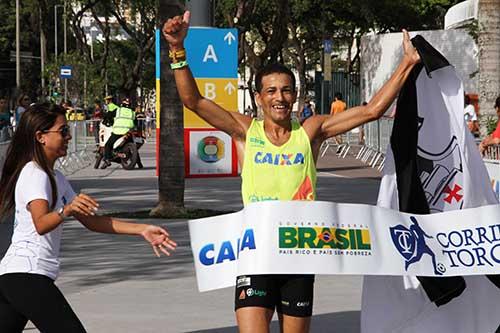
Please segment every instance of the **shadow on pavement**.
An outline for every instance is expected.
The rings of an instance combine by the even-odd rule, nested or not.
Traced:
[[[57,280],[59,285],[66,285],[77,291],[81,286],[85,288],[124,281],[156,281],[162,279],[170,279],[194,275],[194,268],[188,233],[187,221],[168,221],[155,219],[140,222],[161,225],[166,228],[172,237],[178,244],[177,251],[170,257],[163,256],[159,258],[155,256],[151,247],[142,237],[104,234],[95,233],[87,230],[76,221],[72,221],[65,225],[61,253],[61,278]]]
[[[314,315],[311,324],[311,332],[332,333],[340,332],[345,333],[360,333],[360,311],[344,311],[346,312],[326,313],[327,314]],[[191,331],[190,333],[232,333],[237,332],[237,326],[230,327],[226,327],[206,330]],[[277,321],[273,321],[271,324],[271,332],[279,332],[279,326]]]

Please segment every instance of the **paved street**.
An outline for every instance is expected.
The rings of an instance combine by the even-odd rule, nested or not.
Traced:
[[[98,234],[87,231],[74,220],[66,224],[63,237],[61,274],[57,282],[89,332],[236,332],[233,308],[233,288],[204,293],[197,291],[186,220],[147,219],[141,221],[165,226],[180,245],[175,255],[169,258],[156,258],[147,244],[139,238]],[[68,177],[75,189],[92,195],[100,202],[103,212],[136,211],[154,207],[157,200],[157,180],[155,176],[154,146],[152,142],[140,150],[145,168],[141,170],[126,171],[115,165],[106,170],[84,169]],[[359,332],[359,315],[361,296],[361,276],[318,276],[316,281],[314,316],[311,332],[339,332],[352,333]],[[379,181],[379,174],[352,158],[340,160],[330,154],[318,162],[318,196],[320,200],[342,202],[375,203]],[[221,210],[238,210],[242,208],[239,190],[240,178],[221,178],[217,179],[187,179],[186,184],[186,206],[190,208],[207,208]],[[6,245],[7,229],[5,224],[2,228],[2,246]],[[28,326],[26,332],[37,332],[33,327]],[[275,321],[273,331],[279,332]]]

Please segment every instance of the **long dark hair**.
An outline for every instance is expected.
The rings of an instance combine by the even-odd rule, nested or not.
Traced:
[[[18,126],[14,134],[11,142],[7,150],[6,158],[3,167],[0,182],[0,220],[12,211],[15,205],[15,189],[18,178],[21,171],[28,162],[33,161],[46,173],[49,178],[52,192],[52,202],[51,209],[54,209],[57,201],[57,187],[54,175],[49,165],[41,143],[36,138],[36,132],[48,130],[55,124],[58,116],[64,116],[65,112],[63,108],[57,105],[49,103],[42,103],[30,106],[22,115]]]

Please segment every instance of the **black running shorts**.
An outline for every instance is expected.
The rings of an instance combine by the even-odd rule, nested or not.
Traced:
[[[314,284],[314,275],[247,275],[237,277],[235,293],[235,310],[240,308],[253,306],[262,307],[274,310],[282,314],[297,317],[309,317],[312,315]]]

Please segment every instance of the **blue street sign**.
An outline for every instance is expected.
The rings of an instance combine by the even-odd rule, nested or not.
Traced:
[[[72,78],[72,67],[70,66],[61,66],[60,69],[60,77],[65,79]]]
[[[331,53],[332,51],[333,44],[332,40],[326,39],[328,40],[324,40],[324,53]]]
[[[185,41],[185,45],[187,52],[187,59],[191,70],[195,78],[236,78],[238,66],[238,36],[237,29],[199,28],[189,28],[188,35]]]

